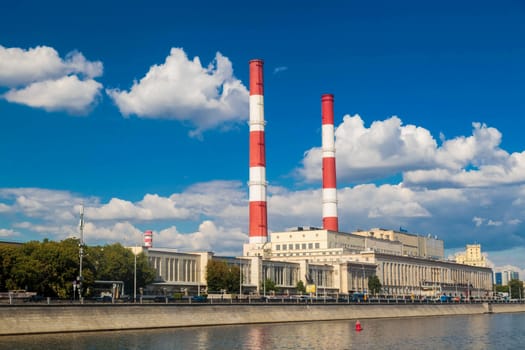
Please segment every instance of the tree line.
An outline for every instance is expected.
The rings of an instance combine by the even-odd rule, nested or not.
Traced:
[[[78,281],[80,262],[79,248],[80,240],[73,238],[69,238],[59,242],[46,239],[42,241],[32,241],[16,246],[0,246],[0,291],[17,290],[23,289],[29,291],[36,292],[40,295],[65,299],[74,297],[74,282]],[[83,246],[82,281],[83,297],[94,297],[97,290],[96,280],[123,281],[126,289],[125,293],[132,295],[135,275],[135,257],[132,251],[115,242],[115,244],[100,246]],[[137,267],[136,272],[137,288],[145,286],[154,281],[155,271],[149,266],[146,255],[142,253],[137,255]]]

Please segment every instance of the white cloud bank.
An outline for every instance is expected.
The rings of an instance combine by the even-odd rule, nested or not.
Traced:
[[[343,117],[343,122],[335,129],[336,145],[336,162],[338,179],[354,181],[367,180],[384,177],[403,171],[430,167],[434,162],[437,145],[428,130],[411,125],[402,126],[400,118],[394,116],[384,121],[375,121],[369,128],[365,127],[364,122],[359,115],[351,116]],[[322,151],[320,147],[316,147],[307,151],[303,160],[303,166],[298,172],[308,181],[317,181],[321,179],[322,159]]]
[[[525,183],[525,152],[510,154],[500,148],[502,134],[496,129],[480,123],[473,123],[473,132],[471,136],[463,136],[448,140],[443,140],[440,146],[427,129],[410,125],[403,125],[400,119],[395,116],[383,121],[374,121],[368,129],[359,115],[345,116],[342,123],[336,128],[337,176],[341,184],[347,181],[370,181],[399,175],[403,175],[403,185],[410,187],[486,187],[497,185]],[[321,177],[322,150],[318,146],[307,151],[303,160],[303,166],[297,172],[308,182],[319,181]]]
[[[12,238],[24,236],[34,239],[48,238],[57,240],[80,235],[78,226],[80,207],[84,203],[85,220],[84,232],[86,241],[90,244],[102,244],[116,242],[129,245],[141,243],[143,230],[154,228],[154,246],[174,248],[184,251],[211,251],[232,255],[241,253],[242,245],[247,239],[244,227],[247,221],[247,197],[240,181],[213,181],[194,184],[181,193],[175,193],[168,197],[163,197],[156,194],[146,194],[141,201],[134,202],[114,197],[104,204],[97,198],[83,198],[66,191],[57,191],[34,188],[5,188],[0,190],[0,237]],[[181,232],[175,222],[190,221],[198,230]],[[2,219],[8,216],[14,217],[9,227],[2,228]]]
[[[86,60],[82,53],[75,51],[68,53],[65,58],[61,59],[57,51],[51,47],[39,46],[25,50],[20,48],[7,48],[0,45],[0,86],[9,87],[9,91],[1,96],[7,101],[22,104],[36,108],[42,108],[48,111],[65,111],[72,114],[86,114],[97,102],[103,85],[93,79],[103,74],[103,64],[98,61],[93,62]]]
[[[241,81],[234,77],[232,64],[228,58],[219,53],[215,55],[215,60],[206,67],[202,66],[198,56],[190,60],[182,48],[173,48],[163,64],[151,66],[145,76],[139,82],[135,81],[129,91],[122,91],[118,89],[106,89],[107,94],[114,100],[120,111],[124,116],[135,115],[142,118],[151,118],[172,119],[189,123],[195,127],[193,134],[198,135],[205,130],[245,120],[248,116],[248,91]]]
[[[97,198],[83,198],[68,192],[30,188],[24,189],[0,189],[0,235],[20,239],[20,237],[62,239],[72,236],[78,236],[78,222],[80,203],[84,202],[86,222],[84,233],[88,244],[102,244],[116,242],[131,245],[141,242],[144,229],[154,229],[154,246],[178,249],[182,251],[212,251],[218,254],[241,255],[242,244],[247,242],[248,212],[247,188],[237,181],[213,181],[193,185],[181,192],[165,197],[148,193],[141,200],[134,202],[116,197],[104,203]],[[524,227],[520,219],[525,209],[525,203],[519,200],[525,192],[525,186],[506,186],[502,188],[474,188],[430,189],[408,188],[401,185],[383,185],[365,184],[353,187],[341,187],[338,192],[340,228],[348,232],[359,228],[382,227],[397,229],[401,226],[413,233],[424,234],[435,234],[445,241],[446,248],[463,248],[467,243],[480,242],[485,252],[497,254],[512,247],[525,247]],[[322,226],[321,204],[321,189],[292,191],[279,187],[269,186],[268,206],[270,230],[279,231],[295,226]],[[508,255],[507,262],[519,266],[523,265],[518,259]],[[11,224],[7,226],[1,224],[7,218],[11,218]]]

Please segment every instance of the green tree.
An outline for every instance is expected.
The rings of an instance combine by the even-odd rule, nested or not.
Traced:
[[[240,271],[239,266],[233,265],[228,265],[226,262],[217,260],[208,261],[206,275],[208,290],[213,292],[217,292],[223,289],[231,293],[239,290],[240,278]]]
[[[36,292],[43,295],[55,297],[66,297],[72,288],[72,282],[76,276],[78,268],[78,254],[77,241],[73,239],[65,240],[61,242],[54,242],[46,239],[42,242],[34,241],[28,242],[19,247],[3,250],[6,254],[2,254],[2,283],[1,281],[2,288],[9,289],[25,289]]]
[[[261,284],[260,289],[266,292],[270,292],[271,291],[275,292],[279,290],[278,289],[275,282],[269,278],[266,278]]]
[[[299,280],[296,285],[296,289],[298,294],[305,294],[306,292],[306,288],[302,280]]]
[[[378,294],[381,290],[382,286],[380,282],[378,277],[376,275],[372,275],[374,276],[369,277],[368,281],[368,285],[369,293],[373,294],[374,295]]]
[[[7,291],[11,289],[19,289],[19,288],[16,282],[13,278],[13,274],[12,271],[15,266],[18,259],[20,255],[18,247],[8,246],[2,246],[0,249],[0,291]]]
[[[0,290],[23,289],[36,292],[45,296],[64,298],[73,298],[73,283],[80,274],[79,239],[70,238],[59,242],[50,241],[45,238],[42,242],[34,241],[25,243],[19,247],[0,247]],[[123,280],[128,292],[132,291],[134,278],[134,255],[129,249],[122,247],[119,243],[102,247],[86,247],[84,251],[83,266],[83,296],[89,296],[88,290],[92,290],[95,280]],[[152,282],[155,276],[154,269],[150,267],[146,256],[142,253],[137,256],[137,287],[144,286]]]
[[[508,286],[499,285],[495,285],[495,291],[498,292],[505,293],[503,292],[508,292]]]
[[[132,251],[118,243],[108,245],[87,247],[84,269],[88,275],[84,282],[86,287],[94,287],[94,280],[115,281],[123,281],[126,289],[124,292],[132,295],[133,291],[135,272],[134,267],[135,261],[135,257]],[[136,272],[137,282],[137,288],[142,287],[154,281],[155,275],[154,269],[149,266],[147,259],[144,253],[137,254],[137,268]],[[89,275],[93,276],[90,279]]]
[[[513,299],[522,298],[524,297],[523,290],[523,282],[519,280],[515,279],[511,279],[513,280],[509,281],[508,286],[510,290],[509,297]]]

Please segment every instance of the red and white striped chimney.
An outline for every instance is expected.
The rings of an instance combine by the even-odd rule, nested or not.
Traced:
[[[250,60],[250,116],[249,125],[250,129],[249,192],[249,243],[263,243],[267,242],[267,213],[266,190],[267,186],[266,179],[265,142],[264,126],[265,128],[264,113],[263,65],[263,61],[259,59]]]
[[[334,129],[334,111],[333,106],[335,97],[331,94],[324,94],[321,99],[322,105],[322,152],[323,182],[322,201],[323,199],[323,228],[329,230],[338,232],[337,198],[336,187],[336,171],[335,152]]]
[[[143,247],[149,249],[147,248],[152,248],[153,236],[153,234],[151,230],[146,230],[143,235]]]

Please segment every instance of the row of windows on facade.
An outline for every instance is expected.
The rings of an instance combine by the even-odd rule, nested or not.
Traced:
[[[324,251],[320,253],[311,252],[287,253],[278,253],[274,255],[279,256],[284,256],[282,257],[289,256],[309,256],[328,255],[341,255],[344,253],[340,252],[333,252],[335,251],[328,252],[324,252]]]
[[[303,250],[310,249],[320,249],[320,243],[301,243],[303,244],[296,243],[295,245],[293,244],[285,244],[279,245],[278,243],[275,247],[276,250],[280,251],[281,249],[284,250],[294,250],[294,246],[295,246],[295,250]]]

